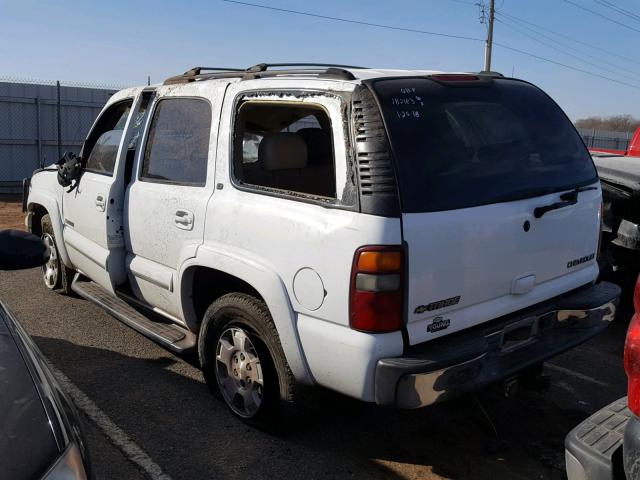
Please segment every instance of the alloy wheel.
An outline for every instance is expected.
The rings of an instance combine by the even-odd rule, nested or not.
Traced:
[[[48,232],[42,235],[42,241],[49,251],[50,253],[48,261],[42,266],[43,279],[46,286],[50,289],[54,289],[58,285],[59,267],[57,251],[53,237]]]
[[[248,335],[244,330],[238,327],[232,327],[224,331],[220,337],[216,349],[216,376],[220,391],[227,404],[235,413],[244,418],[250,418],[256,415],[263,401],[264,379],[261,364],[256,349]]]

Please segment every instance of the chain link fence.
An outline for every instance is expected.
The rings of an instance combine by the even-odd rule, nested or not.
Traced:
[[[603,149],[626,151],[634,132],[621,132],[592,129],[578,128],[578,130],[588,148]]]
[[[78,153],[84,139],[95,119],[108,99],[118,90],[125,87],[113,85],[94,85],[55,81],[51,82],[32,80],[0,78],[0,193],[19,193],[22,179],[30,176],[35,169],[56,162],[66,150]]]
[[[54,163],[67,151],[78,153],[91,126],[107,100],[117,91],[126,87],[121,85],[87,84],[56,81],[46,81],[0,77],[0,193],[20,193],[22,179],[30,176],[35,169]],[[618,150],[627,150],[633,132],[616,132],[579,128],[578,130],[588,147]]]

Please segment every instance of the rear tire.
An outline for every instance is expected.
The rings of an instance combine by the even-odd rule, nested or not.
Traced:
[[[235,416],[251,426],[273,433],[284,433],[298,410],[300,389],[287,363],[275,326],[265,303],[247,294],[231,293],[221,297],[210,305],[203,318],[198,342],[199,360],[207,384],[214,395],[222,399]]]
[[[50,258],[42,267],[43,280],[46,287],[65,295],[72,295],[71,284],[75,271],[65,266],[60,257],[56,239],[51,220],[49,215],[45,214],[41,220],[42,241],[50,249]]]

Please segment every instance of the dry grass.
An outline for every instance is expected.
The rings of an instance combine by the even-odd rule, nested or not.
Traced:
[[[22,210],[21,199],[17,196],[0,195],[0,229],[20,229],[24,230],[25,226],[24,222],[25,216]]]

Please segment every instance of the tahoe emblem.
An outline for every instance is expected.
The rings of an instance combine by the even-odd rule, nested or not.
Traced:
[[[427,326],[427,331],[430,333],[434,333],[446,329],[450,326],[450,319],[439,316],[432,321],[432,323]]]
[[[595,253],[576,259],[572,260],[567,263],[567,268],[569,269],[592,260],[595,258]]]

